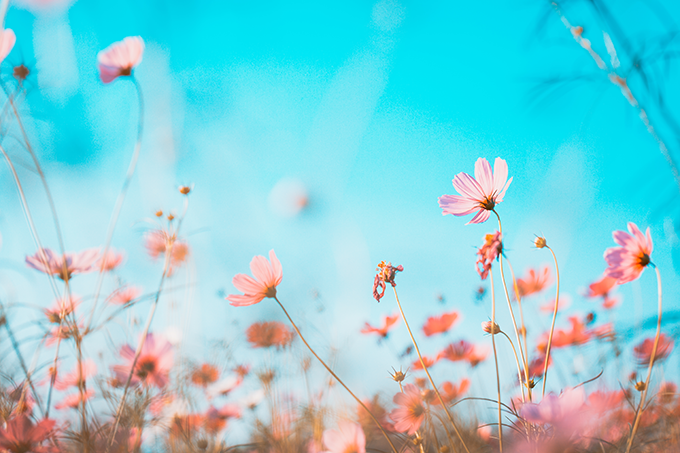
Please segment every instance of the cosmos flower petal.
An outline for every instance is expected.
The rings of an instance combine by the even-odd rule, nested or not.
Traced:
[[[245,274],[238,274],[233,277],[232,282],[234,286],[240,291],[246,294],[255,294],[264,293],[265,289],[265,285],[262,283]]]
[[[479,202],[461,196],[453,195],[443,195],[438,199],[439,205],[443,210],[443,215],[450,214],[457,216],[461,216],[470,214],[480,209]]]
[[[230,305],[235,306],[246,306],[253,305],[258,303],[264,299],[264,294],[256,294],[254,295],[228,295],[226,299],[230,301]]]
[[[498,195],[502,193],[506,187],[506,183],[508,179],[508,167],[506,161],[499,157],[497,157],[494,162],[493,181],[493,185],[492,192]]]
[[[475,178],[481,187],[484,195],[488,195],[494,193],[494,176],[491,169],[489,162],[484,158],[478,158],[475,164]]]
[[[490,216],[490,211],[482,209],[480,209],[480,211],[465,225],[469,224],[478,223],[483,223],[487,221]]]
[[[252,259],[250,264],[250,268],[253,275],[257,280],[263,283],[267,286],[274,281],[274,276],[272,268],[269,262],[265,257],[258,255]]]
[[[278,286],[282,279],[282,266],[273,249],[269,253],[270,260],[273,272],[273,280],[274,286]]]
[[[453,186],[460,194],[467,198],[480,202],[484,200],[485,194],[479,183],[472,177],[466,173],[460,172],[453,178]]]

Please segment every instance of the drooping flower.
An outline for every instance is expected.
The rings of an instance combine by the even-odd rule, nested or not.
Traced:
[[[72,371],[56,379],[54,386],[55,390],[65,390],[71,387],[78,387],[89,378],[95,375],[97,369],[96,365],[92,360],[88,359],[76,365]],[[80,364],[80,369],[78,368]]]
[[[544,266],[540,273],[533,269],[529,269],[526,277],[517,279],[517,283],[518,291],[521,297],[525,297],[530,295],[538,293],[550,285],[551,281],[551,276],[549,266]]]
[[[364,326],[361,330],[361,333],[366,334],[376,333],[382,338],[386,338],[389,332],[393,327],[398,320],[400,315],[383,315],[382,323],[382,327],[375,327],[371,326],[367,321]]]
[[[131,380],[132,386],[141,383],[144,385],[154,385],[159,388],[163,388],[168,383],[169,379],[168,375],[173,363],[173,353],[171,344],[166,340],[149,333],[146,338],[139,357],[135,365]],[[135,351],[130,345],[124,345],[120,351],[120,355],[127,363],[113,366],[113,371],[118,381],[124,384],[127,380],[131,370],[135,355]]]
[[[78,296],[71,294],[69,300],[63,299],[57,299],[49,309],[45,309],[44,312],[50,323],[59,324],[69,315],[74,312],[75,308],[81,303],[81,299]]]
[[[651,255],[653,248],[653,244],[648,227],[644,235],[634,223],[628,222],[628,229],[630,234],[620,230],[613,232],[613,239],[621,247],[613,247],[606,250],[604,256],[609,268],[605,269],[605,276],[615,278],[618,284],[629,282],[638,278],[646,266],[651,263]]]
[[[414,384],[407,384],[403,386],[403,392],[398,393],[394,396],[393,400],[399,407],[392,410],[390,416],[395,423],[395,430],[398,432],[408,432],[409,435],[413,435],[417,431],[424,420],[426,414],[426,410],[423,404],[421,392]]]
[[[104,50],[100,51],[97,57],[100,74],[100,78],[103,83],[109,83],[121,76],[131,76],[133,68],[141,62],[144,49],[144,41],[138,35],[133,37],[127,37],[120,41],[112,44]]]
[[[105,256],[103,256],[99,262],[96,267],[99,268],[101,267],[104,271],[110,271],[121,265],[125,258],[125,254],[123,252],[119,252],[113,249],[109,249]]]
[[[365,445],[366,443],[365,435],[361,425],[352,422],[344,421],[339,421],[337,430],[329,429],[325,430],[322,437],[323,444],[329,450],[324,453],[366,453]]]
[[[51,446],[42,446],[41,444],[51,436],[56,421],[49,419],[45,419],[34,425],[30,418],[25,415],[20,415],[9,420],[4,428],[0,425],[0,449],[6,450],[11,453],[46,453],[54,451]]]
[[[438,199],[439,205],[443,210],[443,215],[450,214],[457,216],[464,216],[477,212],[469,223],[482,223],[489,219],[490,213],[498,203],[502,202],[505,193],[513,178],[508,179],[508,169],[506,161],[496,157],[493,174],[489,162],[484,158],[479,158],[475,164],[475,178],[463,172],[457,174],[453,180],[453,185],[460,195],[444,195]]]
[[[441,314],[442,315],[429,317],[423,327],[424,334],[428,337],[437,334],[447,332],[460,317],[459,313],[455,310],[450,312]]]
[[[446,381],[441,384],[439,390],[443,400],[447,404],[453,401],[458,399],[467,392],[470,386],[470,379],[464,378],[457,384],[451,383],[450,381]],[[440,405],[441,403],[437,397],[432,400],[432,404],[436,405]]]
[[[32,256],[27,256],[25,260],[28,266],[42,272],[55,275],[63,280],[69,279],[72,275],[89,272],[95,269],[94,265],[99,258],[99,250],[95,248],[85,250],[79,253],[67,252],[62,256],[51,250],[43,248],[44,254],[39,251]]]
[[[478,259],[476,263],[477,270],[482,280],[486,279],[491,268],[493,261],[497,259],[499,255],[503,253],[503,249],[501,237],[501,233],[498,231],[492,234],[486,234],[484,244],[477,250]]]
[[[243,295],[229,295],[226,299],[234,306],[246,306],[258,303],[265,298],[276,298],[276,288],[280,283],[282,279],[282,268],[280,262],[272,249],[269,253],[270,262],[264,257],[259,255],[254,257],[250,264],[251,271],[255,279],[245,274],[237,274],[232,281],[233,285],[240,291],[244,293]]]
[[[8,55],[13,48],[15,44],[16,40],[16,36],[12,29],[5,29],[0,31],[0,62],[2,62]]]
[[[396,278],[396,272],[403,272],[403,266],[401,265],[395,267],[391,265],[391,262],[385,263],[385,261],[381,261],[376,268],[377,273],[374,279],[373,290],[373,297],[379,302],[384,295],[386,288],[386,283],[390,283],[392,287],[396,287],[395,276]],[[380,292],[378,292],[378,288],[382,288]]]
[[[108,300],[112,303],[118,305],[126,305],[140,297],[142,290],[134,286],[125,286],[117,290],[110,296]]]
[[[638,361],[642,365],[646,365],[650,363],[654,344],[654,338],[646,338],[645,340],[634,348],[634,354]],[[673,348],[674,344],[673,339],[662,333],[661,333],[659,337],[658,345],[654,360],[655,362],[663,360],[669,356]]]
[[[194,370],[191,375],[191,380],[194,384],[205,388],[212,383],[216,382],[219,377],[219,372],[217,368],[207,363],[204,363],[199,367]]]
[[[247,339],[253,348],[266,348],[274,346],[277,348],[281,348],[285,347],[291,343],[294,337],[294,333],[283,323],[276,321],[270,322],[261,322],[253,323],[246,331]]]

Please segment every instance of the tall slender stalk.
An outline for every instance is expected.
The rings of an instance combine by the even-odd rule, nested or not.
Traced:
[[[511,273],[511,277],[513,282],[513,287],[515,295],[518,305],[520,316],[521,331],[522,337],[524,344],[524,350],[527,351],[527,355],[526,360],[529,361],[528,353],[527,336],[527,332],[524,319],[523,312],[522,302],[513,267],[511,264],[510,260],[506,260]],[[532,389],[528,386],[529,378],[529,374],[528,366],[524,366],[525,373],[525,377],[526,381],[527,391],[529,401],[532,401]]]
[[[316,353],[306,340],[289,314],[277,297],[274,298],[281,308],[296,332],[306,346],[315,357],[325,368],[347,391],[362,407],[370,416],[380,430],[392,449],[394,453],[399,453],[389,437],[387,433],[372,412],[368,408],[349,388]]]
[[[449,410],[435,384],[423,359],[416,341],[412,333],[399,300],[396,289],[396,286],[393,286],[395,297],[403,320],[416,351],[423,369],[426,373],[431,384],[441,404],[444,409],[451,424],[457,436],[461,442],[466,452],[470,453],[455,422],[452,417]]]
[[[497,353],[495,341],[495,335],[491,333],[492,345],[494,355],[496,376],[497,380],[498,413],[499,447],[500,452],[503,452],[502,433],[502,415],[501,410],[502,406],[501,401],[501,394],[499,370]],[[493,274],[491,269],[489,269],[490,282],[492,298],[492,332],[495,325],[495,293],[493,281]]]
[[[658,316],[656,333],[646,379],[645,382],[645,387],[642,392],[639,404],[636,410],[636,414],[632,428],[630,437],[627,444],[626,453],[630,452],[632,447],[633,441],[636,434],[644,407],[646,396],[648,392],[652,371],[658,347],[660,335],[662,315],[662,286],[660,273],[658,269],[654,264],[650,263],[650,265],[654,267],[657,278],[658,296]]]
[[[546,354],[544,366],[543,373],[542,396],[544,396],[546,387],[547,375],[551,348],[554,330],[559,304],[559,297],[560,281],[559,270],[557,260],[554,252],[550,246],[546,245],[546,246],[550,251],[554,259],[556,274],[556,293],[554,309],[550,332],[546,350]]]

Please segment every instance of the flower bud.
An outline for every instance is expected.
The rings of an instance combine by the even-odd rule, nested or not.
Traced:
[[[547,247],[547,242],[545,238],[537,236],[534,242],[535,247],[540,249],[541,248]]]
[[[495,335],[501,332],[501,330],[498,324],[494,322],[490,321],[486,321],[488,322],[482,322],[482,329],[487,333]]]
[[[190,187],[186,186],[180,186],[179,189],[180,193],[184,195],[186,195],[190,193],[191,189]]]

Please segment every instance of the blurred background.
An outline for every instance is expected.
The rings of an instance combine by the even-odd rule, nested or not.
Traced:
[[[141,157],[112,244],[128,255],[116,278],[155,291],[163,263],[146,255],[142,237],[156,211],[180,212],[179,185],[192,185],[188,214],[180,232],[192,247],[188,265],[171,279],[151,329],[173,339],[181,356],[201,361],[220,354],[256,366],[272,358],[247,347],[243,331],[255,320],[284,320],[272,299],[244,309],[230,306],[224,297],[237,291],[230,282],[235,273],[248,273],[251,258],[275,249],[284,269],[278,294],[314,347],[360,395],[395,392],[387,371],[409,366],[416,356],[402,356],[410,341],[401,322],[384,342],[358,332],[367,321],[376,326],[383,315],[397,312],[391,291],[378,303],[371,297],[375,267],[382,259],[405,267],[397,279],[400,300],[426,355],[433,355],[454,339],[490,344],[479,325],[490,318],[489,286],[475,272],[475,251],[497,224],[465,225],[469,218],[443,217],[436,198],[456,193],[450,182],[458,172],[472,173],[477,157],[506,159],[513,181],[498,209],[503,221],[506,254],[518,275],[553,261],[548,251],[533,248],[534,235],[544,235],[559,260],[562,296],[572,305],[558,317],[558,327],[568,327],[567,317],[595,312],[599,322],[613,321],[622,338],[630,342],[623,353],[628,365],[601,362],[596,344],[556,351],[553,357],[569,373],[548,383],[555,392],[607,370],[602,381],[614,387],[632,371],[631,346],[654,333],[657,285],[652,271],[618,289],[622,304],[607,314],[583,293],[605,270],[603,252],[614,244],[610,234],[630,222],[651,230],[655,248],[652,257],[663,277],[666,317],[664,333],[676,335],[679,281],[679,180],[634,108],[573,37],[550,2],[274,1],[29,1],[11,3],[5,24],[16,32],[17,44],[2,65],[2,79],[11,84],[12,67],[23,63],[31,70],[20,109],[52,190],[69,251],[102,246],[108,222],[134,146],[138,119],[136,95],[131,81],[120,79],[106,87],[98,80],[96,53],[127,36],[140,35],[147,45],[136,73],[145,101]],[[680,138],[672,117],[679,113],[677,1],[567,1],[558,7],[609,65],[611,59],[602,31],[608,32],[620,62],[617,73],[626,79],[674,159],[680,159]],[[25,266],[24,257],[35,252],[9,171],[3,165],[0,198],[0,287],[13,323],[29,326],[53,300],[45,277]],[[45,246],[58,247],[43,189],[18,141],[9,134],[4,146],[20,164],[20,175]],[[149,309],[143,303],[85,352],[111,365],[121,344],[135,340]],[[424,338],[420,329],[426,317],[455,309],[464,317],[444,338]],[[537,308],[555,298],[554,288],[525,301],[530,339],[540,335],[551,319]],[[472,395],[491,396],[494,388],[488,362],[472,372]],[[446,362],[432,369],[436,379],[458,380],[469,368]],[[309,354],[298,340],[280,373],[299,374],[299,359]],[[498,324],[511,332],[507,307],[497,278]],[[73,282],[75,294],[90,296],[96,277],[85,274]],[[503,345],[501,365],[508,373],[506,392],[512,395],[513,358]],[[29,355],[37,342],[29,327],[20,336]],[[488,292],[480,301],[476,295],[481,285]],[[664,366],[678,369],[674,358]],[[340,388],[333,398],[345,399]]]

